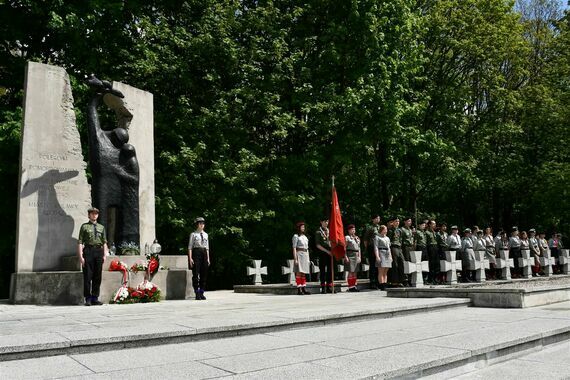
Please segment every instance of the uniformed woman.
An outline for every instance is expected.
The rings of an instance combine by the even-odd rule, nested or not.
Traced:
[[[490,276],[487,278],[492,280],[496,279],[497,270],[496,267],[496,259],[495,240],[493,236],[493,232],[491,227],[485,227],[485,233],[483,238],[485,247],[485,257],[489,260],[490,266]]]
[[[307,236],[305,234],[305,222],[298,222],[296,225],[297,229],[297,233],[293,235],[292,242],[292,248],[294,263],[294,269],[296,277],[296,283],[298,291],[297,295],[307,295],[311,293],[306,290],[306,274],[310,274],[309,244]]]
[[[390,239],[386,236],[387,228],[384,224],[379,227],[379,235],[375,237],[374,246],[376,262],[375,264],[378,269],[378,278],[379,286],[380,290],[386,290],[387,276],[388,271],[392,266],[392,257],[390,249]]]
[[[351,224],[347,228],[348,234],[345,238],[346,244],[346,252],[344,260],[345,262],[345,269],[348,273],[347,281],[348,285],[348,292],[358,292],[357,285],[357,276],[358,266],[361,262],[360,241],[359,237],[356,234],[356,230],[355,225]]]

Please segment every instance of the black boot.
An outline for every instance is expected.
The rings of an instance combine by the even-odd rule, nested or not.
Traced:
[[[302,295],[304,294],[301,289],[301,287],[298,287],[297,290],[297,295]]]
[[[305,295],[310,295],[311,293],[306,290],[305,286],[304,286],[300,289],[302,289],[302,293]]]

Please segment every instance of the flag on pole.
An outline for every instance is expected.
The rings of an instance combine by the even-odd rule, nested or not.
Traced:
[[[346,241],[345,240],[343,224],[337,195],[336,190],[333,182],[332,191],[332,201],[331,214],[329,222],[329,238],[331,245],[331,249],[332,253],[337,260],[339,260],[343,258],[345,254]]]

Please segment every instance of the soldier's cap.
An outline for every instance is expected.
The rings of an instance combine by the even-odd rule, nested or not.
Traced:
[[[205,223],[205,219],[202,217],[197,217],[196,219],[195,217],[194,223],[196,224],[201,223]]]
[[[412,220],[414,219],[410,216],[404,216],[403,219],[403,221]]]
[[[426,224],[429,222],[426,220],[421,220],[419,224]]]
[[[451,228],[451,230],[458,230],[458,226],[454,225],[452,225]]]
[[[471,233],[472,232],[470,228],[465,228],[463,232],[466,233]]]
[[[296,227],[299,228],[301,226],[305,225],[305,222],[304,221],[300,221],[296,223]]]
[[[355,228],[355,225],[354,224],[350,224],[347,226],[347,230],[349,230]]]
[[[443,222],[439,225],[442,226],[446,226],[447,228],[447,224],[444,222]]]
[[[392,221],[399,220],[399,217],[395,215],[393,216],[392,216],[387,219],[388,221]]]
[[[530,228],[532,229],[529,229],[529,233],[536,233],[536,230],[534,228]]]
[[[380,214],[376,212],[371,214],[371,219],[379,218],[380,216]]]
[[[323,221],[329,221],[329,217],[327,216],[322,216],[320,219],[321,223]]]
[[[513,232],[518,231],[518,227],[517,226],[513,226],[511,230],[511,232]]]
[[[92,207],[88,209],[88,214],[92,213],[96,213],[98,214],[100,212],[98,208]]]
[[[483,235],[483,231],[482,230],[478,230],[477,233],[477,235]]]

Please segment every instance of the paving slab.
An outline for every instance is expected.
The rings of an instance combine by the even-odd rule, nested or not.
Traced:
[[[36,358],[5,362],[0,363],[0,379],[45,379],[69,377],[75,377],[94,373],[76,361],[69,357],[65,356],[58,356],[56,357]]]

